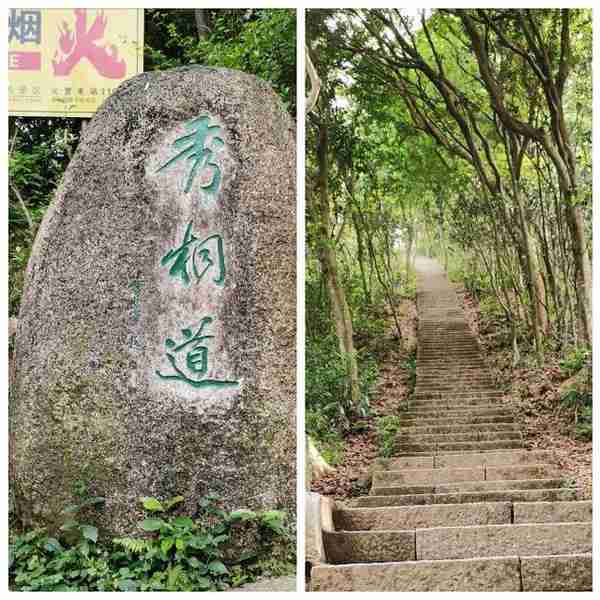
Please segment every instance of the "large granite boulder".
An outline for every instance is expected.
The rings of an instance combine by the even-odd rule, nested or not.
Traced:
[[[183,495],[189,512],[206,492],[220,494],[228,508],[295,510],[295,261],[295,138],[292,121],[267,83],[237,71],[196,67],[141,74],[122,84],[92,119],[40,228],[28,267],[16,340],[16,378],[11,408],[12,476],[17,508],[25,523],[58,526],[64,518],[60,511],[73,500],[73,488],[84,483],[90,494],[107,498],[97,520],[107,533],[132,533],[141,515],[139,497]]]

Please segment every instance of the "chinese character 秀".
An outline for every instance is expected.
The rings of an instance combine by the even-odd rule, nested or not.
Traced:
[[[221,169],[215,162],[215,153],[224,146],[224,142],[220,136],[221,127],[217,125],[210,125],[210,120],[208,116],[202,116],[188,122],[185,126],[187,133],[176,139],[172,144],[174,148],[180,151],[157,170],[159,172],[170,167],[175,163],[183,159],[190,165],[184,188],[185,194],[190,191],[197,175],[204,177],[204,183],[200,183],[200,188],[210,196],[214,196],[218,191],[221,181]]]

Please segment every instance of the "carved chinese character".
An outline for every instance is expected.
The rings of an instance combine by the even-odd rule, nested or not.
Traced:
[[[212,323],[213,318],[208,316],[202,318],[201,323],[195,334],[190,328],[180,330],[184,339],[178,343],[169,337],[165,342],[166,356],[174,372],[170,374],[163,374],[158,370],[154,371],[161,379],[179,381],[187,384],[195,388],[218,388],[235,387],[239,386],[239,381],[209,379],[205,378],[209,370],[207,340],[213,339],[214,335],[203,335],[205,328]]]
[[[175,163],[185,158],[191,166],[186,181],[184,190],[187,194],[191,190],[193,182],[197,175],[204,176],[209,173],[209,181],[199,184],[206,194],[215,195],[218,191],[221,181],[221,171],[219,167],[214,161],[214,153],[224,146],[224,141],[216,134],[220,134],[221,128],[217,125],[210,125],[210,119],[205,115],[188,122],[185,126],[188,133],[175,140],[173,147],[181,151],[159,168],[157,172],[167,169]]]
[[[190,222],[186,229],[182,243],[176,248],[169,250],[161,260],[161,267],[171,264],[169,275],[174,278],[180,277],[184,284],[189,287],[192,277],[199,283],[209,271],[214,270],[213,283],[220,286],[224,283],[226,273],[224,253],[224,243],[222,237],[218,234],[211,235],[200,241],[192,232],[192,223]]]

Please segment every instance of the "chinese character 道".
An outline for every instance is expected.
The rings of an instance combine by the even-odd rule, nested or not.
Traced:
[[[184,339],[178,343],[170,338],[165,339],[166,357],[173,370],[172,374],[165,374],[156,369],[156,374],[162,379],[180,381],[198,389],[203,388],[222,388],[235,387],[239,386],[239,381],[209,379],[205,378],[209,370],[207,340],[213,339],[215,335],[203,335],[205,328],[212,323],[213,319],[210,315],[202,318],[199,328],[195,333],[189,328],[180,330]]]

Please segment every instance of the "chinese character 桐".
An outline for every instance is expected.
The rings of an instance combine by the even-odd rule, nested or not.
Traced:
[[[226,273],[224,255],[224,245],[222,237],[216,233],[201,240],[192,233],[192,225],[191,220],[186,229],[182,243],[177,248],[173,248],[166,253],[161,260],[161,266],[165,266],[172,262],[168,275],[175,278],[180,277],[185,286],[189,286],[192,275],[196,282],[200,282],[207,272],[214,267],[216,271],[213,282],[220,287],[224,282]]]
[[[207,340],[213,339],[214,335],[203,335],[205,328],[213,322],[212,317],[208,316],[202,318],[199,328],[195,333],[189,328],[181,330],[183,338],[179,343],[170,338],[165,340],[166,357],[173,370],[172,374],[163,374],[158,370],[154,371],[161,379],[178,381],[183,382],[195,388],[218,388],[235,387],[239,386],[239,381],[209,379],[205,378],[209,370]]]
[[[188,122],[185,126],[188,133],[174,140],[173,147],[181,151],[159,168],[157,172],[168,168],[179,160],[184,159],[191,165],[186,181],[184,190],[187,194],[191,188],[195,178],[198,174],[202,175],[206,172],[210,172],[210,180],[206,183],[199,185],[208,195],[214,195],[218,191],[221,180],[221,171],[218,165],[214,162],[214,153],[224,146],[224,142],[219,136],[221,128],[217,125],[210,125],[209,117],[202,116]]]

